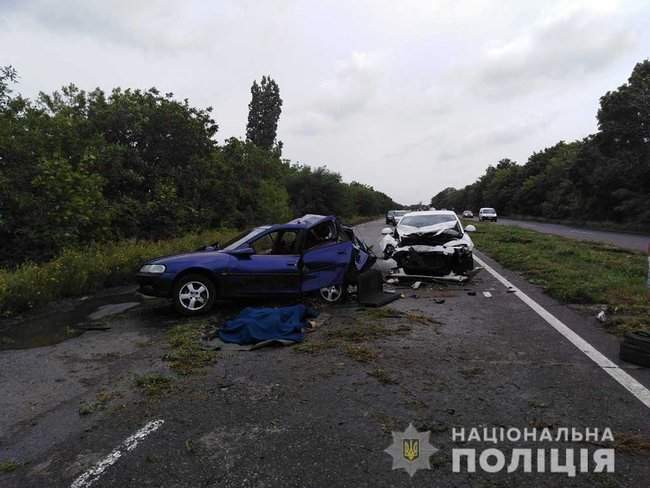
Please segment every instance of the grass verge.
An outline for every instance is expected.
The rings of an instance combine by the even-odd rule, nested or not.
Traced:
[[[619,335],[628,330],[650,329],[650,304],[647,298],[647,258],[644,254],[626,250],[600,243],[579,241],[517,227],[483,222],[477,225],[477,232],[471,235],[478,248],[509,269],[521,272],[532,283],[542,286],[549,295],[565,303],[587,305],[602,305],[607,307],[610,319],[604,324],[608,330]]]
[[[20,465],[14,461],[12,460],[9,460],[5,461],[0,461],[0,473],[9,473],[15,471]]]
[[[202,323],[195,321],[174,326],[167,334],[167,340],[170,347],[169,351],[163,358],[176,373],[182,375],[188,375],[198,371],[216,360],[216,352],[212,350],[206,350],[201,347],[200,339],[203,331]]]
[[[131,283],[138,268],[144,261],[156,257],[194,250],[204,245],[219,241],[223,242],[235,234],[234,230],[224,229],[191,234],[179,238],[160,241],[126,241],[97,245],[83,249],[72,249],[64,251],[58,258],[43,264],[26,263],[11,271],[0,269],[0,316],[7,316],[40,306],[54,300],[91,293],[105,287]]]

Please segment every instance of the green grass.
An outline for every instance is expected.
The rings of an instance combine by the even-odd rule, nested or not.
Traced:
[[[0,461],[0,473],[9,473],[15,471],[20,465],[14,461],[12,460],[8,460],[4,461]]]
[[[170,377],[159,374],[147,374],[136,378],[135,385],[144,392],[147,397],[154,398],[162,396],[172,390],[172,378]]]
[[[193,250],[216,241],[224,242],[235,234],[234,230],[225,229],[192,234],[179,238],[160,241],[126,241],[97,245],[83,249],[72,249],[64,251],[59,257],[47,263],[41,264],[26,263],[11,271],[0,269],[0,315],[6,316],[37,307],[61,298],[78,296],[96,291],[104,287],[131,283],[138,268],[145,261],[155,257]]]
[[[484,252],[504,266],[512,270],[521,272],[531,282],[542,286],[549,295],[565,303],[588,305],[607,305],[609,319],[605,325],[613,333],[621,334],[628,330],[641,329],[650,330],[650,304],[647,297],[647,256],[642,253],[629,251],[604,244],[579,241],[516,227],[483,222],[476,225],[478,231],[471,235],[478,249]]]
[[[207,350],[202,348],[200,342],[204,323],[197,321],[191,322],[178,325],[169,330],[167,334],[167,341],[171,350],[162,358],[168,362],[172,370],[181,375],[188,375],[199,371],[216,360],[216,352],[212,350]]]

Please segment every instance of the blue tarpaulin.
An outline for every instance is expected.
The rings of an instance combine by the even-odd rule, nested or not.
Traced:
[[[237,317],[226,322],[218,333],[220,338],[225,342],[246,345],[272,340],[300,342],[304,339],[303,329],[306,325],[306,320],[317,316],[319,312],[304,305],[291,306],[274,308],[259,308],[249,307],[244,309]]]

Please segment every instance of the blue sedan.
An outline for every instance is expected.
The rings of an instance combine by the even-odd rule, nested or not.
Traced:
[[[358,274],[370,268],[376,259],[372,252],[354,233],[351,227],[343,225],[335,216],[306,215],[287,223],[257,227],[238,236],[220,248],[209,246],[200,251],[154,259],[143,265],[137,275],[141,293],[151,296],[171,298],[177,310],[187,316],[208,312],[218,298],[270,295],[289,295],[317,293],[327,302],[338,302],[345,296],[348,286],[355,283]]]

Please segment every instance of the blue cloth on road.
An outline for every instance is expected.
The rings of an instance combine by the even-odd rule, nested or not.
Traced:
[[[318,312],[304,305],[291,306],[274,308],[260,308],[250,307],[246,308],[234,319],[227,321],[219,331],[219,337],[225,342],[245,345],[258,343],[263,341],[274,340],[301,342],[304,338],[303,328],[305,327],[307,319],[318,316]]]

